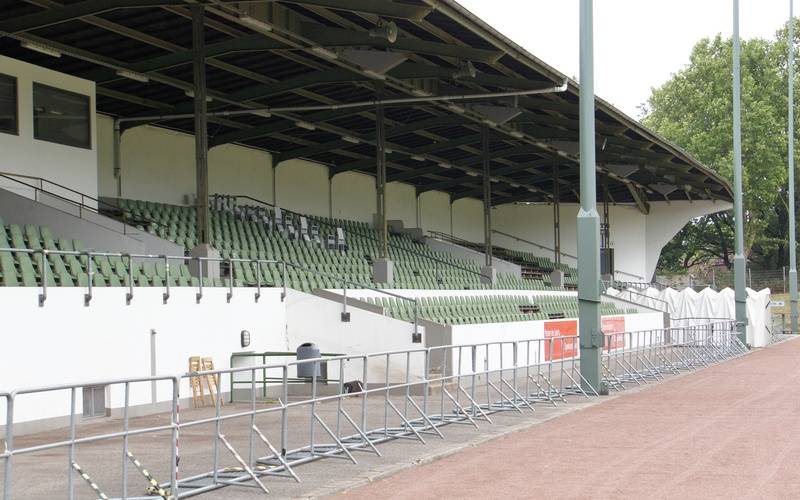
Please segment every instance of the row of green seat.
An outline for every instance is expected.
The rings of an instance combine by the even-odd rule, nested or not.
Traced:
[[[17,251],[0,251],[0,283],[5,286],[41,286],[45,281],[48,286],[88,286],[90,274],[93,286],[128,286],[132,278],[135,286],[163,286],[168,281],[171,286],[199,286],[198,278],[192,277],[186,264],[182,262],[171,262],[168,280],[167,265],[163,260],[133,260],[128,266],[128,260],[116,255],[93,255],[90,263],[87,255],[50,253],[42,260],[42,254]],[[23,227],[15,224],[5,225],[0,218],[0,248],[58,251],[84,251],[82,240],[61,238],[56,239],[48,227],[28,224]],[[228,280],[204,278],[204,286],[228,286]]]
[[[357,283],[372,283],[372,263],[380,254],[377,232],[363,222],[309,216],[308,223],[317,225],[322,242],[339,227],[344,227],[348,249],[343,252],[299,238],[291,240],[287,232],[275,231],[263,223],[240,220],[228,211],[211,210],[212,245],[220,251],[223,258],[268,259],[284,260],[308,268],[324,271],[333,277],[325,278],[310,272],[297,272],[298,276],[287,276],[287,285],[307,291],[317,286],[324,287],[341,286],[341,280]],[[394,261],[395,280],[391,288],[404,289],[487,289],[492,287],[482,283],[479,266],[470,261],[456,258],[445,252],[438,252],[405,236],[390,235],[389,258]],[[145,228],[189,248],[195,241],[193,225],[196,215],[194,208],[137,200],[121,200],[117,204],[131,219],[154,218]],[[547,288],[543,280],[524,280],[513,275],[499,274],[498,286],[505,289],[543,290]],[[255,285],[259,272],[253,264],[244,263],[236,265],[235,275],[248,285]],[[290,221],[299,227],[299,215],[284,211],[284,223]],[[273,273],[261,274],[268,283],[283,284]],[[274,212],[269,211],[270,217],[274,218]]]
[[[362,299],[369,303],[382,306],[386,315],[406,321],[413,321],[415,317],[450,325],[545,320],[549,319],[577,317],[577,311],[573,309],[573,301],[577,305],[577,299],[566,297],[510,295],[492,295],[490,296],[443,296],[418,298],[416,302],[392,297],[367,297]],[[610,303],[603,303],[601,314],[608,315],[633,314],[635,310],[623,310]]]

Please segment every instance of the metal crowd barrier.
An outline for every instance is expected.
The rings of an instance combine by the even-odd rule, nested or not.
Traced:
[[[622,390],[628,385],[640,385],[663,379],[667,375],[676,374],[683,370],[690,370],[706,366],[746,353],[748,348],[738,339],[735,320],[724,320],[700,325],[610,334],[605,335],[605,345],[602,360],[603,376],[609,390]]]
[[[30,483],[53,482],[59,467],[56,450],[67,451],[59,487],[67,498],[74,499],[79,489],[97,498],[184,498],[230,486],[250,486],[267,493],[270,481],[302,481],[296,469],[303,463],[326,459],[342,459],[357,465],[359,452],[381,456],[380,443],[404,438],[424,445],[431,438],[444,439],[443,427],[458,424],[479,428],[503,412],[532,412],[537,404],[559,405],[572,396],[587,398],[600,394],[604,388],[593,387],[581,377],[577,336],[538,339],[445,346],[357,355],[347,355],[167,376],[109,380],[17,390],[0,394],[6,405],[5,439],[0,459],[3,463],[3,500],[10,500]],[[737,340],[734,321],[697,326],[608,334],[602,356],[603,384],[615,391],[660,380],[668,375],[703,367],[744,354],[748,350]],[[39,443],[25,435],[25,445],[15,446],[15,407],[23,398],[64,391],[69,395],[68,438],[59,439],[41,435]],[[77,390],[83,387],[102,385],[121,402],[122,427],[115,432],[97,432],[84,422],[78,433]],[[224,386],[211,408],[181,411],[181,391],[190,386],[192,377],[207,377],[223,382],[236,376],[250,380],[246,402],[222,405]],[[169,412],[161,416],[158,425],[132,425],[130,414],[135,400],[150,399],[132,391],[134,385],[155,383],[169,386]],[[113,448],[113,454],[97,471],[80,465],[81,450],[94,455]],[[180,433],[211,438],[181,456]],[[150,450],[159,441],[163,464],[144,464],[142,437]],[[14,467],[24,456],[48,453],[32,467],[31,460],[24,461],[18,473]],[[265,375],[277,381],[265,395],[259,388]],[[326,362],[329,376],[325,381],[317,375],[316,365]],[[300,393],[295,382],[299,370],[308,375]],[[180,476],[179,465],[193,473]],[[111,463],[122,465],[109,474]]]

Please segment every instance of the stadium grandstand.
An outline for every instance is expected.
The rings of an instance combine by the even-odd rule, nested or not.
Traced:
[[[0,407],[5,413],[4,498],[57,497],[67,485],[71,491],[134,498],[127,485],[146,477],[152,495],[177,498],[246,482],[265,488],[281,474],[296,479],[295,465],[330,455],[351,456],[395,435],[423,439],[451,420],[473,421],[499,411],[619,389],[741,354],[729,332],[704,324],[681,338],[681,349],[663,347],[679,338],[660,335],[679,317],[668,298],[647,295],[662,248],[691,218],[732,208],[733,194],[727,182],[679,148],[598,98],[594,101],[600,274],[598,311],[602,318],[603,387],[591,385],[577,370],[579,297],[580,122],[580,86],[486,24],[452,0],[286,0],[245,2],[162,0],[0,1],[0,296],[6,328],[0,351]],[[250,457],[217,430],[214,443],[232,452],[210,475],[177,475],[177,433],[193,422],[190,412],[204,402],[204,387],[219,413],[242,404],[284,410],[282,437],[250,430]],[[287,449],[287,397],[340,397],[335,432],[313,413],[334,444],[315,448],[313,422],[310,448]],[[82,427],[124,421],[124,475],[92,469],[76,458],[76,419]],[[25,459],[38,451],[16,436],[36,436],[51,429],[72,429],[67,441],[42,446],[69,449],[71,473],[44,478],[30,491]],[[172,435],[171,452],[140,463],[128,448],[128,418],[165,414],[172,425],[151,431]],[[361,422],[342,410],[343,394],[384,387],[381,406],[399,426],[368,433],[366,391]],[[503,372],[512,357],[514,375],[525,366],[539,370],[524,391]],[[476,378],[500,394],[500,403],[475,400]],[[428,394],[443,401],[436,416],[419,409]],[[348,441],[339,434],[339,415],[357,429]],[[269,458],[253,456],[252,439],[268,444]],[[434,373],[442,382],[438,392],[429,386]],[[269,364],[290,360],[291,372]],[[180,467],[193,470],[189,452]],[[405,407],[392,400],[400,392]]]

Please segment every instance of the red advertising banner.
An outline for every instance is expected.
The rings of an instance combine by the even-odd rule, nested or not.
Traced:
[[[545,339],[553,339],[559,337],[574,337],[572,338],[559,338],[559,340],[545,341],[545,361],[556,360],[567,358],[577,357],[579,347],[578,336],[577,320],[572,319],[570,320],[562,320],[546,321],[544,324],[544,335]]]
[[[625,320],[624,316],[610,316],[601,318],[601,330],[605,336],[606,334],[604,346],[606,351],[619,349],[623,349],[625,346],[625,340],[624,335],[613,335],[625,332]]]

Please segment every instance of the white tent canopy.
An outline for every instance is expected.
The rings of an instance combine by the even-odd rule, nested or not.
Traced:
[[[659,290],[651,287],[645,290],[628,289],[622,292],[614,290],[613,295],[625,296],[626,299],[653,309],[664,310],[665,306],[670,311],[673,326],[683,326],[704,324],[711,320],[735,319],[735,291],[727,287],[719,292],[707,287],[699,292],[687,287],[680,291],[670,288]],[[768,310],[771,292],[768,288],[758,292],[747,288],[747,312],[748,318],[747,343],[755,347],[762,347],[768,344],[769,338],[770,317]]]

